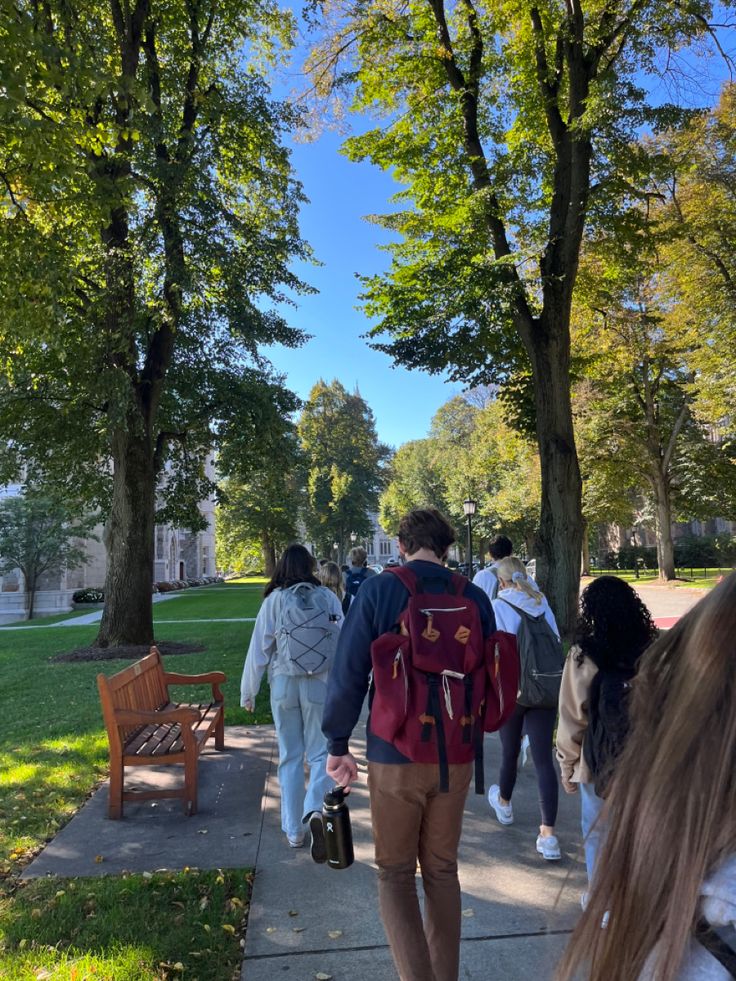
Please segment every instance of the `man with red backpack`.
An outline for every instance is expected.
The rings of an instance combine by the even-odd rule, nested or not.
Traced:
[[[461,911],[457,856],[465,801],[476,761],[482,758],[483,731],[497,727],[513,708],[518,682],[518,661],[513,640],[496,632],[492,607],[484,592],[442,565],[455,535],[445,518],[434,509],[415,509],[399,523],[399,550],[407,563],[367,580],[360,588],[344,625],[329,680],[322,727],[328,742],[327,774],[343,787],[357,780],[358,770],[348,745],[373,674],[367,735],[368,778],[381,915],[400,981],[458,981]],[[425,917],[423,923],[415,886],[416,862],[420,864],[425,896]]]

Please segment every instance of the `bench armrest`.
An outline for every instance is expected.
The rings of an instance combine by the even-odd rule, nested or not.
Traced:
[[[221,702],[224,700],[219,685],[226,681],[226,675],[222,672],[216,671],[194,675],[188,675],[168,672],[164,672],[164,680],[166,684],[212,684],[213,701]]]
[[[148,723],[160,724],[169,722],[182,724],[182,728],[190,726],[198,721],[200,717],[199,713],[196,709],[185,707],[181,707],[173,709],[154,710],[114,709],[115,721],[117,725],[140,725]]]

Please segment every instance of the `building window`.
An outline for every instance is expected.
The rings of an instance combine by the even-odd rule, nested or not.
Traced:
[[[383,557],[386,556],[390,556],[392,553],[392,545],[391,541],[381,540],[379,543],[379,555]]]

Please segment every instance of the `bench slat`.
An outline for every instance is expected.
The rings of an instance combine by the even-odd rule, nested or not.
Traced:
[[[197,760],[209,736],[215,734],[216,749],[223,749],[223,704],[219,688],[212,684],[213,701],[193,704],[177,703],[170,700],[165,674],[158,650],[153,646],[149,655],[113,676],[98,675],[97,679],[110,745],[111,772],[109,813],[111,818],[122,817],[122,801],[130,799],[160,796],[178,796],[183,799],[186,813],[196,813]],[[185,785],[179,790],[134,792],[124,793],[123,776],[124,766],[147,765],[164,765],[185,763]],[[118,725],[116,711],[145,712],[171,711],[178,708],[195,709],[200,718],[195,722],[184,724],[193,735],[193,742],[185,743],[180,722],[150,722]],[[217,673],[217,682],[222,683],[221,673]]]

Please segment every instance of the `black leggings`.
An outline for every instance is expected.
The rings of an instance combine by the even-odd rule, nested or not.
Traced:
[[[513,714],[499,731],[502,747],[502,760],[499,779],[500,795],[504,800],[511,800],[517,776],[518,759],[524,729],[529,737],[532,756],[537,774],[542,818],[542,824],[550,827],[555,825],[557,815],[559,790],[558,778],[553,759],[553,736],[557,713],[554,708],[529,708],[517,704]]]

